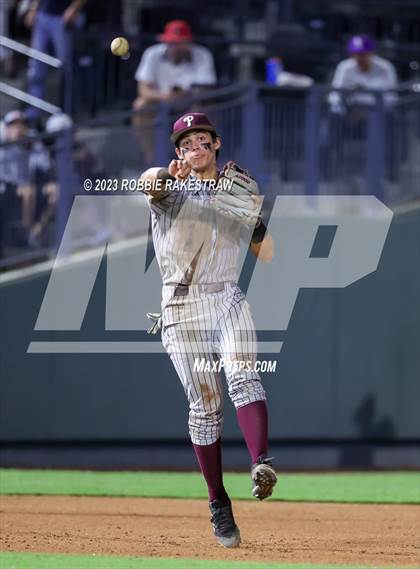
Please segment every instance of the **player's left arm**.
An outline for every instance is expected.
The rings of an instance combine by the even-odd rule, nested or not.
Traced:
[[[274,241],[272,237],[268,232],[264,224],[261,220],[260,222],[255,228],[252,235],[250,243],[250,248],[252,252],[257,258],[259,260],[263,262],[269,262],[273,259],[274,253]]]
[[[69,24],[73,23],[81,10],[84,6],[88,0],[73,0],[64,12],[62,16],[63,21],[65,24]]]

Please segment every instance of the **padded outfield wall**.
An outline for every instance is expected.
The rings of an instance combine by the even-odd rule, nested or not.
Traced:
[[[271,438],[282,440],[320,439],[325,441],[339,439],[403,441],[420,437],[420,347],[420,211],[414,208],[394,215],[377,272],[343,289],[304,289],[299,294],[288,330],[279,337],[284,343],[281,353],[262,357],[278,359],[276,373],[263,375],[271,413]],[[103,261],[89,304],[81,332],[35,332],[34,327],[49,277],[49,271],[10,278],[0,284],[1,384],[0,438],[2,442],[79,441],[184,441],[188,437],[186,422],[187,406],[181,386],[166,354],[26,354],[29,343],[34,340],[137,340],[144,337],[142,332],[104,332],[104,318],[106,266]],[[224,438],[239,442],[241,438],[232,410],[225,415]]]

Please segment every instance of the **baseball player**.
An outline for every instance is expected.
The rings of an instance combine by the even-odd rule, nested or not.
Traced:
[[[153,241],[163,283],[161,324],[163,344],[173,363],[189,402],[189,432],[200,467],[207,484],[213,531],[219,543],[226,547],[236,547],[241,543],[240,532],[234,520],[231,502],[223,484],[221,452],[222,406],[221,370],[217,364],[223,362],[229,395],[236,409],[238,421],[251,457],[252,492],[255,497],[262,500],[270,496],[277,480],[268,451],[268,426],[266,396],[258,373],[253,370],[257,352],[256,334],[249,305],[237,284],[237,265],[241,239],[248,244],[253,254],[261,261],[270,261],[273,255],[273,241],[260,217],[261,199],[256,181],[247,173],[230,161],[220,173],[216,162],[221,142],[215,128],[204,113],[190,112],[182,116],[174,123],[171,137],[178,159],[171,161],[168,168],[149,168],[141,177],[151,211]],[[207,364],[198,370],[195,364],[203,360]]]

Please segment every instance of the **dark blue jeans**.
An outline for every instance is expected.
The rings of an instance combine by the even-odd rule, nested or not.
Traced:
[[[71,114],[72,70],[72,28],[64,25],[62,17],[45,13],[41,11],[37,15],[33,30],[31,46],[36,49],[45,53],[49,53],[52,46],[53,55],[62,61],[63,65],[62,70],[64,82],[64,95],[63,106],[66,113]],[[48,70],[47,65],[35,59],[30,59],[28,67],[28,90],[30,94],[42,99],[44,98],[46,77]],[[34,107],[29,107],[28,114],[28,118],[38,118],[41,112]]]

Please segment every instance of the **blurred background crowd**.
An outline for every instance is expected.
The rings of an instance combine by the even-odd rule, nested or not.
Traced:
[[[231,158],[245,162],[268,193],[372,193],[390,205],[419,199],[420,73],[420,12],[417,0],[314,0],[246,0],[216,1],[202,8],[190,0],[0,0],[0,112],[2,120],[0,138],[0,270],[46,257],[57,248],[74,195],[83,192],[81,180],[88,178],[137,176],[146,166],[167,161],[172,156],[168,140],[171,120],[187,109],[205,109],[217,123],[223,139],[222,159]],[[89,244],[109,234],[96,210],[91,212]],[[114,57],[108,46],[115,36],[126,36],[130,43],[129,58]]]

